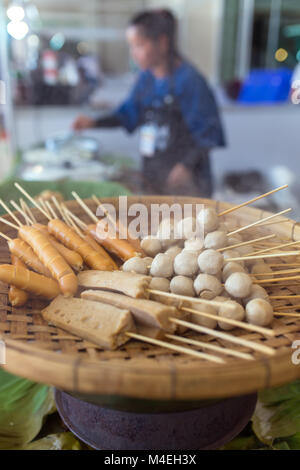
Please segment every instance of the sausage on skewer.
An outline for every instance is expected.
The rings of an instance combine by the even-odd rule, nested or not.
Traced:
[[[50,235],[46,226],[38,223],[33,225],[33,226],[41,231],[48,238],[50,242],[57,250],[75,271],[80,271],[83,267],[83,260],[80,254],[66,247],[61,243],[58,242],[53,235]]]
[[[26,304],[27,301],[29,296],[27,292],[14,286],[10,286],[8,296],[10,304],[14,307],[20,307]],[[19,259],[15,256],[11,254],[12,265],[21,267],[26,269],[25,264]]]
[[[42,296],[48,299],[52,299],[60,294],[59,283],[53,279],[47,277],[36,273],[20,266],[15,266],[4,264],[0,266],[0,281],[8,284],[31,293]]]
[[[91,236],[108,251],[118,256],[122,261],[126,261],[131,258],[137,256],[137,253],[135,249],[127,240],[118,238],[112,238],[107,235],[107,236],[102,239],[97,234],[97,228],[96,224],[91,224],[87,226],[86,231]],[[101,220],[98,224],[101,229]]]
[[[79,253],[82,257],[87,265],[93,269],[98,270],[106,271],[110,271],[114,269],[114,264],[109,256],[110,255],[105,256],[96,251],[84,240],[71,228],[62,221],[58,219],[53,219],[48,222],[48,230],[52,235],[66,246],[71,249]]]
[[[29,244],[19,238],[8,240],[9,251],[10,249],[11,254],[19,258],[27,266],[31,269],[39,273],[45,275],[43,276],[51,277],[51,273],[49,269],[42,263]]]
[[[50,271],[52,275],[59,283],[62,293],[66,296],[72,296],[76,293],[78,285],[77,278],[73,271],[62,256],[59,253],[51,244],[45,235],[39,230],[33,227],[27,226],[21,226],[19,229],[19,236],[30,245],[39,258]]]

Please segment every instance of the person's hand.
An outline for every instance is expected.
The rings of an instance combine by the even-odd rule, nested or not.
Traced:
[[[75,130],[81,130],[94,127],[94,120],[86,116],[82,115],[81,115],[79,116],[78,116],[74,122],[73,121],[72,128]]]
[[[192,174],[190,170],[186,168],[183,164],[177,163],[170,172],[167,179],[167,184],[169,187],[182,186],[187,185],[192,179]]]

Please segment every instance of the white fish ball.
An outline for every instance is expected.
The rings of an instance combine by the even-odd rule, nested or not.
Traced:
[[[240,264],[236,262],[229,262],[224,265],[224,266],[222,274],[222,278],[223,282],[226,282],[227,278],[232,274],[235,272],[246,272],[245,268]]]
[[[123,264],[122,269],[123,271],[128,272],[132,272],[140,274],[148,274],[149,268],[148,269],[149,263],[150,262],[147,262],[146,258],[136,257],[132,257]]]
[[[245,264],[249,270],[250,268],[251,270],[252,266],[259,264],[264,264],[264,260],[262,259],[248,259],[250,260],[245,260]]]
[[[141,242],[141,247],[146,254],[152,257],[153,257],[162,251],[162,246],[161,242],[158,238],[150,236],[146,236]]]
[[[223,292],[221,293],[222,295],[217,296],[212,300],[219,302],[224,302],[229,300],[227,299],[231,299],[230,298],[229,294]]]
[[[183,251],[175,257],[174,262],[174,270],[177,275],[181,275],[191,277],[195,275],[198,271],[198,267],[197,258],[193,252],[187,251]]]
[[[163,219],[159,226],[156,236],[160,241],[162,246],[162,249],[165,250],[171,246],[177,243],[178,240],[175,239],[174,228],[174,221],[168,218],[164,218],[166,219]]]
[[[201,271],[207,274],[209,274],[213,275],[219,273],[222,269],[224,261],[223,259],[223,255],[215,250],[209,249],[205,250],[199,255],[198,260],[198,265]]]
[[[197,234],[197,222],[195,217],[186,217],[178,222],[176,226],[175,233],[177,238],[186,240],[196,236]]]
[[[204,241],[204,247],[207,249],[215,249],[222,248],[226,246],[227,246],[227,236],[225,232],[218,230],[219,231],[214,231],[207,234]]]
[[[272,269],[265,263],[260,263],[262,264],[256,264],[252,267],[251,272],[253,274],[260,274],[269,273],[271,274],[266,274],[263,276],[257,276],[256,279],[270,279],[274,277]]]
[[[195,293],[193,285],[193,281],[191,278],[184,276],[180,275],[173,277],[173,278],[170,283],[170,291],[173,293],[181,295],[189,296],[194,297]]]
[[[240,256],[247,256],[251,254],[254,250],[252,246],[250,245],[243,245],[245,246],[241,246],[234,249],[240,253]]]
[[[249,275],[245,273],[235,272],[228,277],[225,283],[225,288],[228,293],[232,296],[236,298],[242,298],[247,297],[250,293],[252,284],[252,280],[250,276]]]
[[[256,298],[247,303],[246,308],[246,318],[249,323],[260,326],[267,326],[271,324],[273,320],[273,309],[270,303],[263,299]]]
[[[240,253],[235,249],[229,249],[222,252],[222,254],[224,259],[224,263],[227,263],[227,259],[234,258],[238,258],[240,257]],[[239,261],[234,261],[244,266],[244,264],[245,264],[243,260],[237,260]]]
[[[184,243],[184,249],[186,249],[192,251],[198,251],[199,253],[203,250],[204,246],[204,242],[203,239],[199,238],[193,238],[186,240]]]
[[[174,271],[173,268],[173,259],[169,256],[165,254],[161,253],[160,253],[155,256],[151,265],[150,272],[151,276],[158,277],[163,277],[168,278],[172,276]]]
[[[219,309],[218,313],[220,317],[223,317],[239,321],[243,321],[245,314],[244,308],[237,302],[232,300],[227,300]],[[235,326],[223,321],[218,321],[218,326],[224,330],[231,330],[236,327]]]
[[[182,248],[177,245],[174,245],[167,249],[165,253],[166,254],[172,258],[174,260],[176,256],[182,252]]]
[[[253,284],[251,288],[249,296],[243,299],[243,301],[244,305],[245,305],[252,300],[258,298],[260,298],[267,301],[269,300],[269,296],[267,292],[262,286],[255,284]]]
[[[241,243],[241,240],[235,236],[233,235],[234,236],[227,237],[227,244],[229,247],[233,245],[235,245]]]
[[[214,276],[207,274],[199,274],[194,281],[194,288],[197,294],[202,298],[210,300],[219,295],[220,295],[223,289],[221,282]]]
[[[197,221],[199,225],[204,231],[206,233],[213,231],[214,231],[218,228],[219,222],[219,218],[214,208],[204,208],[198,213],[197,217]]]
[[[217,325],[217,320],[211,318],[193,313],[191,315],[191,321],[196,324],[207,327],[208,328],[215,329]],[[213,306],[196,303],[191,303],[190,306],[191,309],[196,310],[200,312],[214,314],[212,315],[217,315],[217,309]]]
[[[169,292],[170,288],[170,282],[168,279],[161,277],[153,277],[150,283],[149,288],[155,290],[157,290],[165,292]]]
[[[218,228],[218,230],[225,232],[227,235],[228,231],[228,228],[226,224],[227,223],[221,222],[220,221]]]

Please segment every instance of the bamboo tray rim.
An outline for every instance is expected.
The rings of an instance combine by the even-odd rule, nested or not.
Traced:
[[[237,379],[239,374],[244,379],[251,377],[251,373],[256,370],[262,374],[261,379],[252,384],[240,384],[239,389],[241,393],[247,393],[263,388],[283,383],[300,377],[300,367],[294,366],[291,361],[292,349],[278,352],[274,356],[266,358],[257,358],[246,363],[241,359],[235,359],[232,369],[227,365],[211,364],[207,367],[201,369],[201,374],[195,374],[203,364],[195,361],[185,364],[174,365],[161,362],[155,366],[140,359],[141,363],[133,364],[128,360],[124,366],[124,361],[120,364],[87,358],[72,354],[49,351],[39,345],[29,344],[24,340],[11,339],[0,331],[0,338],[5,341],[7,352],[7,364],[3,366],[6,370],[19,375],[24,375],[22,368],[22,359],[31,360],[33,370],[36,362],[37,370],[28,371],[25,376],[32,380],[40,381],[41,375],[38,370],[42,362],[45,367],[44,375],[51,372],[51,384],[73,392],[102,393],[104,388],[110,393],[140,398],[177,399],[208,398],[207,393],[201,390],[202,379],[209,380],[209,376],[213,373],[221,382],[225,380]],[[128,203],[144,202],[149,203],[179,202],[183,204],[188,202],[208,204],[215,207],[218,211],[233,207],[230,203],[206,199],[187,197],[151,196],[128,196]],[[156,379],[165,378],[168,373],[170,380],[166,380],[167,390],[163,391],[159,386],[146,391],[134,390],[128,385],[122,390],[122,378],[118,377],[119,372],[123,377],[135,375],[133,383],[141,376],[151,382]],[[69,366],[73,380],[68,383],[65,379],[53,379],[53,366]],[[295,240],[300,239],[300,223],[285,217],[281,217],[289,222],[284,223],[285,229],[290,228],[288,236]],[[265,217],[272,214],[271,212],[251,207],[246,207],[247,213],[253,215],[254,219]],[[237,391],[220,390],[212,389],[209,398],[239,394]],[[282,373],[275,374],[278,363],[287,363],[289,357],[291,366],[287,368],[285,377]],[[199,388],[195,390],[185,391],[181,388],[188,377]],[[107,373],[113,376],[115,381],[112,385],[102,383],[101,375],[105,383]],[[79,378],[81,374],[89,376],[91,383],[81,383]],[[102,202],[115,202],[119,197],[102,198]],[[74,201],[66,201],[67,206],[73,205]],[[92,199],[87,199],[86,203],[92,203]],[[245,211],[244,207],[235,212]],[[96,377],[93,383],[93,373]],[[180,383],[179,391],[176,387]],[[8,364],[11,359],[14,363]],[[16,365],[20,360],[20,366]],[[36,209],[35,215],[39,214]]]

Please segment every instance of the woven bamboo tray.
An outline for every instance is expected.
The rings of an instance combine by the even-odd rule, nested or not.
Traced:
[[[247,361],[226,356],[226,365],[219,365],[137,341],[131,341],[116,351],[104,351],[92,344],[53,326],[49,326],[42,318],[40,311],[47,303],[38,299],[31,299],[25,308],[12,308],[8,302],[8,287],[0,283],[0,338],[5,341],[7,357],[4,369],[10,372],[35,381],[50,384],[78,395],[93,395],[130,397],[134,399],[157,400],[196,400],[213,399],[255,392],[260,389],[285,383],[300,378],[300,366],[292,363],[292,342],[300,338],[300,317],[277,317],[272,324],[277,336],[270,338],[240,329],[233,330],[233,334],[271,346],[277,353],[273,356],[265,356],[259,353],[253,353],[255,360]],[[273,233],[277,234],[276,240],[300,240],[300,227],[296,222],[289,220],[284,223],[249,229],[247,232],[249,239]],[[148,206],[154,203],[202,203],[215,208],[219,212],[232,206],[227,203],[191,197],[150,197],[128,197],[128,205],[142,202]],[[225,219],[239,220],[240,225],[245,225],[271,214],[251,207],[245,207],[225,217]],[[189,332],[187,336],[248,352],[250,350],[206,335]],[[272,288],[272,293],[282,295],[300,293],[300,287],[290,281],[284,286]],[[67,206],[86,223],[90,221],[76,201],[68,201]],[[11,262],[6,242],[2,240],[0,244],[0,263]],[[15,230],[1,223],[0,230],[11,237],[16,235]],[[38,221],[46,224],[46,219],[35,208],[34,213]],[[108,198],[101,201],[118,205],[118,198]],[[85,201],[94,212],[96,207],[92,200]],[[287,300],[276,301],[277,306],[287,305]],[[295,258],[282,258],[281,261],[293,262]],[[293,299],[294,304],[300,302]]]

